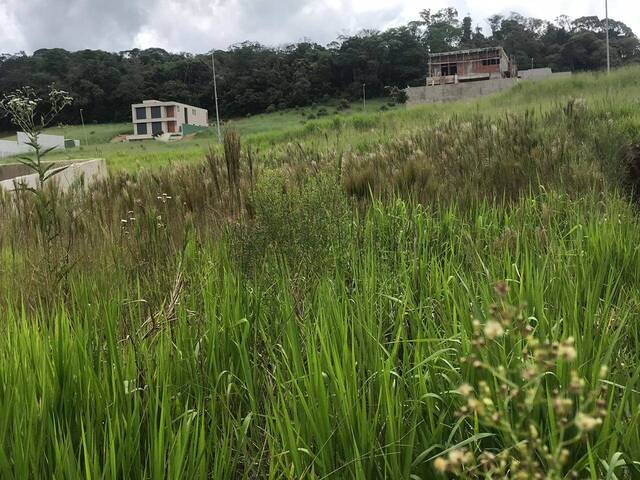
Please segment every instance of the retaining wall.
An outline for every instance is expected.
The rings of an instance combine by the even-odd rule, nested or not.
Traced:
[[[510,88],[516,85],[520,79],[508,78],[500,78],[480,81],[452,84],[415,87],[410,87],[406,89],[408,98],[407,105],[412,106],[423,104],[459,101],[472,99],[496,93]],[[573,74],[570,72],[561,72],[553,73],[550,68],[542,68],[524,71],[520,71],[521,80],[538,81],[547,79],[567,77]]]
[[[448,102],[471,99],[499,92],[511,88],[517,83],[516,79],[505,78],[445,85],[440,85],[417,87],[409,87],[406,91],[408,96],[407,105],[412,106],[423,104],[443,102]]]
[[[73,162],[59,162],[59,168],[67,167],[48,181],[56,183],[58,187],[63,191],[67,191],[73,184],[82,180],[88,185],[98,180],[106,178],[107,174],[107,167],[104,159],[91,159]],[[25,166],[20,164],[0,165],[0,188],[9,191],[15,190],[17,186],[21,185],[34,188],[38,187],[38,176]]]
[[[0,158],[32,152],[33,148],[26,144],[29,140],[25,132],[17,132],[16,137],[16,141],[6,140],[0,140]],[[51,148],[65,150],[65,141],[64,136],[42,134],[38,136],[38,142],[44,150]]]

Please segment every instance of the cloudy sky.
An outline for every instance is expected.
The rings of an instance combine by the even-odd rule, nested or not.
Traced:
[[[246,40],[258,41],[270,45],[277,45],[309,39],[325,44],[345,33],[354,33],[363,28],[382,29],[416,19],[420,10],[426,8],[437,9],[448,6],[455,6],[462,17],[469,12],[477,25],[485,26],[484,20],[492,14],[516,11],[524,15],[552,20],[563,13],[573,18],[586,15],[604,16],[604,0],[408,0],[130,0],[0,0],[0,53],[31,52],[39,48],[61,47],[71,50],[90,48],[117,51],[135,48],[160,47],[172,51],[205,52],[213,48],[225,48],[234,43]],[[609,0],[610,16],[626,23],[640,35],[640,0]]]

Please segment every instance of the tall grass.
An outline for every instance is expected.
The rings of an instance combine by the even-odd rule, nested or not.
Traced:
[[[620,451],[629,465],[615,472],[633,472],[633,461],[640,458],[638,331],[637,305],[640,300],[639,226],[631,209],[622,200],[588,197],[578,202],[553,194],[529,198],[504,208],[481,201],[464,213],[453,208],[433,213],[401,202],[374,205],[362,219],[348,222],[348,252],[331,251],[334,241],[327,241],[328,257],[336,260],[306,292],[295,287],[290,266],[274,258],[247,279],[223,243],[188,240],[176,263],[185,284],[165,290],[154,303],[144,290],[128,289],[124,267],[103,279],[75,274],[69,285],[69,298],[48,307],[7,306],[0,350],[2,456],[0,462],[2,477],[257,478],[434,478],[432,460],[441,453],[461,445],[474,450],[498,452],[513,445],[510,435],[455,416],[465,400],[455,392],[461,383],[486,380],[494,398],[500,400],[500,387],[489,372],[470,370],[463,361],[472,351],[473,319],[486,320],[496,297],[492,286],[501,279],[509,285],[508,302],[525,305],[526,321],[539,341],[576,339],[575,369],[589,385],[598,385],[601,365],[610,366],[606,421],[589,440],[574,445],[567,467],[599,477],[611,455]],[[542,408],[532,420],[545,441],[553,441],[554,411]],[[505,367],[515,361],[514,353],[498,343],[491,347]],[[556,380],[561,386],[570,383],[570,368],[561,367]],[[95,288],[100,283],[111,285],[106,291]]]
[[[33,200],[24,195],[0,194],[0,393],[0,477],[5,478],[357,478],[570,478],[640,478],[640,321],[640,226],[632,197],[637,115],[624,103],[602,97],[554,100],[548,110],[443,113],[426,109],[331,123],[334,137],[322,130],[266,150],[229,134],[225,154],[213,148],[203,162],[166,169],[117,174],[85,190],[81,185],[66,194],[47,189],[61,233],[56,240],[69,257],[49,259],[69,267],[54,288],[41,267]]]

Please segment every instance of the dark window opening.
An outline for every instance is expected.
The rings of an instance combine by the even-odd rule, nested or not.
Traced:
[[[152,133],[153,135],[157,135],[162,133],[162,122],[153,122],[152,125]]]
[[[449,64],[443,64],[441,67],[441,75],[444,76],[457,75],[458,71],[458,67],[456,63],[451,63]]]
[[[135,113],[136,117],[137,120],[146,119],[146,108],[144,107],[136,107],[135,109],[136,115]]]
[[[482,63],[484,66],[493,65],[498,65],[500,64],[500,60],[495,58],[493,59],[487,59],[482,61]]]
[[[161,107],[157,106],[159,107],[151,107],[151,118],[161,118],[162,113],[161,112]]]
[[[147,133],[147,124],[145,123],[140,123],[142,124],[137,124],[136,129],[137,127],[137,134],[140,135],[146,135]]]
[[[187,124],[189,123],[188,110],[185,106],[184,110],[185,122]]]

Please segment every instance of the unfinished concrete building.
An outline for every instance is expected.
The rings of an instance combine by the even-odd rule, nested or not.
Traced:
[[[508,56],[502,47],[482,48],[429,54],[429,68],[427,80],[427,86],[464,83],[465,82],[483,81],[496,79],[517,78],[517,68],[514,61]]]
[[[570,72],[553,73],[549,67],[518,72],[517,66],[514,60],[508,56],[502,47],[482,48],[430,54],[427,78],[424,86],[407,88],[407,105],[411,106],[431,103],[467,100],[487,95],[494,94],[512,87],[520,80],[538,81],[550,78],[571,75]]]

